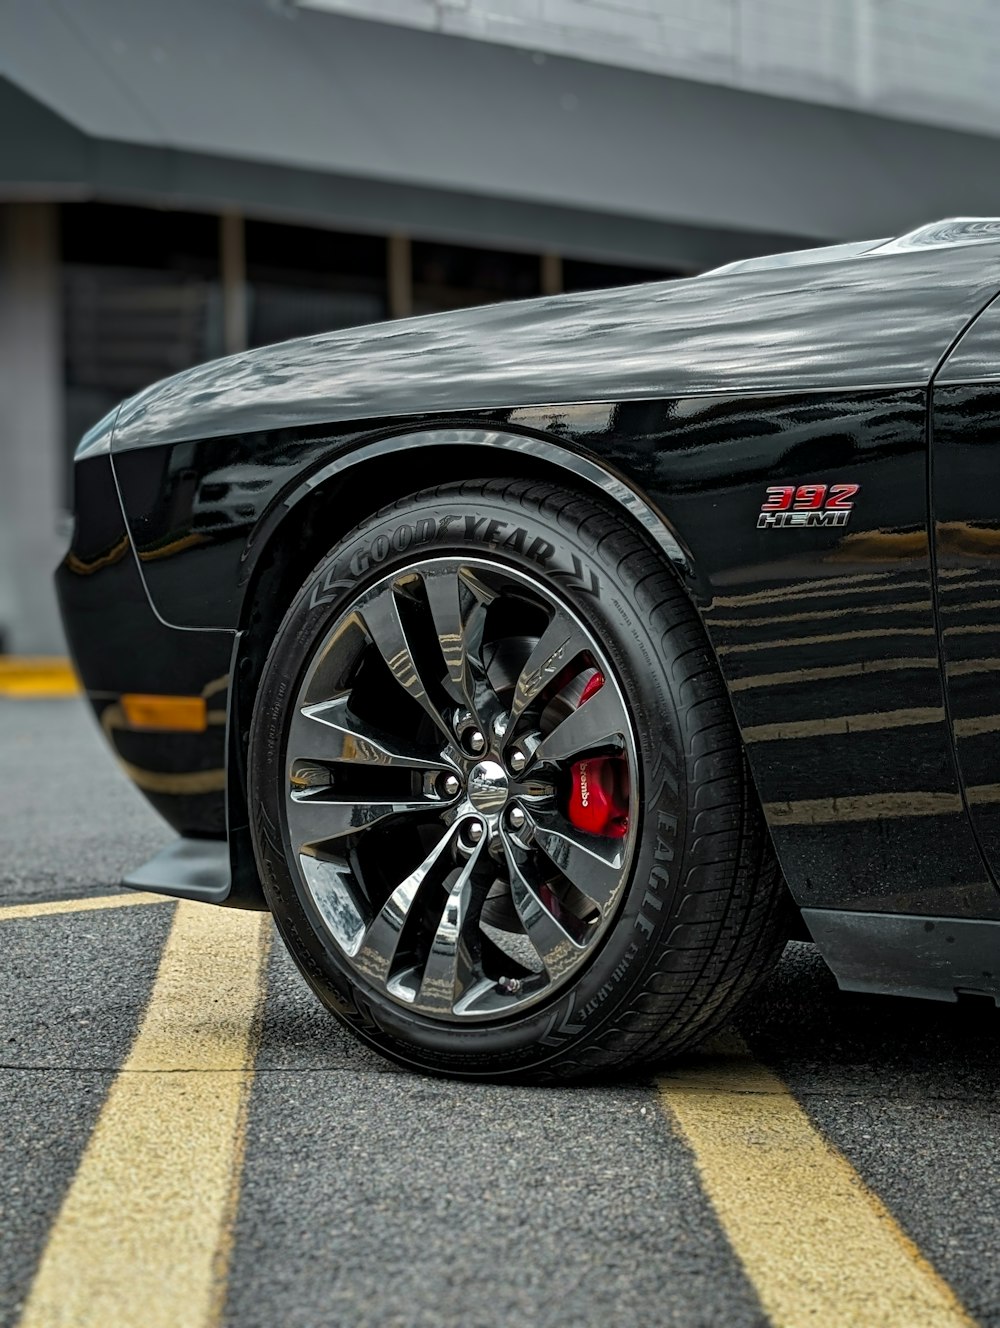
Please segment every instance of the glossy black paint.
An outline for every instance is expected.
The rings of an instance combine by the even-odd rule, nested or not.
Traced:
[[[994,915],[1000,902],[968,833],[945,716],[938,660],[927,523],[925,393],[913,391],[763,401],[685,403],[677,451],[658,447],[647,488],[683,536],[710,594],[702,614],[727,683],[779,858],[796,900],[803,906],[882,911]],[[849,480],[860,488],[846,529],[755,529],[756,516],[769,483],[826,484]],[[758,467],[726,472],[725,449],[750,436],[759,450]]]
[[[131,448],[286,428],[556,402],[620,401],[697,395],[809,390],[829,393],[861,386],[925,386],[943,351],[1000,287],[1000,242],[992,230],[984,242],[943,249],[918,244],[858,254],[858,246],[839,247],[741,265],[692,279],[469,309],[282,343],[193,369],[122,403],[113,445],[119,453]]]
[[[1000,1007],[1000,972],[996,961],[1000,950],[1000,921],[915,915],[857,913],[828,909],[805,909],[802,917],[843,990],[957,1002],[959,996],[989,996]]]
[[[145,586],[158,613],[178,628],[171,641],[243,630],[231,739],[229,820],[238,878],[247,875],[241,744],[267,642],[297,580],[359,518],[395,496],[447,477],[532,471],[620,499],[625,485],[698,607],[722,669],[785,875],[802,907],[933,917],[1000,918],[1000,901],[967,816],[942,682],[929,526],[927,433],[931,379],[957,339],[1000,289],[1000,243],[965,248],[896,248],[880,256],[849,254],[798,266],[747,269],[665,286],[499,307],[289,344],[193,371],[123,405],[112,442],[115,472]],[[760,531],[755,522],[768,484],[859,484],[848,527]],[[935,404],[935,436],[963,428],[939,417],[940,389]]]
[[[121,766],[165,820],[181,834],[193,838],[225,836],[226,718],[234,633],[225,630],[189,631],[168,627],[156,616],[145,593],[130,540],[125,529],[108,455],[81,460],[75,467],[76,518],[71,547],[56,574],[57,591],[73,659],[99,723]],[[198,695],[206,697],[209,721],[204,733],[167,733],[130,728],[119,701],[123,693]]]
[[[931,470],[942,650],[951,721],[964,787],[964,794],[977,835],[994,879],[1000,882],[1000,785],[997,778],[997,740],[1000,733],[1000,702],[997,698],[1000,674],[1000,511],[996,499],[1000,469],[997,442],[1000,435],[1000,300],[995,300],[966,332],[936,376],[933,393]]]
[[[965,331],[935,376],[935,385],[940,386],[956,384],[983,384],[1000,381],[1000,297],[996,297]]]
[[[228,844],[222,839],[197,839],[181,837],[173,841],[146,863],[128,872],[121,883],[131,888],[216,904],[232,903],[232,871]]]
[[[938,598],[946,683],[951,719],[966,798],[982,848],[995,878],[1000,880],[1000,784],[997,755],[1000,736],[1000,509],[996,500],[1000,484],[1000,384],[936,386],[933,411],[933,485],[938,576]]]

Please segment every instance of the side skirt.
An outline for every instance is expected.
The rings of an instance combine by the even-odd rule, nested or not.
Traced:
[[[802,916],[823,957],[843,990],[957,1002],[960,995],[989,996],[1000,1008],[1000,921],[860,912],[803,908]]]
[[[258,911],[268,911],[255,876],[252,883],[256,888],[234,889],[229,846],[225,840],[182,838],[173,841],[148,861],[125,875],[121,884],[132,889],[147,891],[190,900]]]

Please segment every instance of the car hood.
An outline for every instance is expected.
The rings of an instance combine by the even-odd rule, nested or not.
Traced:
[[[1000,290],[1000,220],[959,219],[935,224],[890,241],[872,241],[747,260],[693,278],[494,305],[350,329],[281,343],[198,366],[153,386],[122,404],[115,427],[112,450],[315,424],[521,406],[740,393],[852,390],[861,387],[925,386],[944,352],[972,317]]]

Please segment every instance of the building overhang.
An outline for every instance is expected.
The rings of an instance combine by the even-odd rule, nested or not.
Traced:
[[[169,6],[142,0],[74,0],[73,5],[13,0],[0,10],[0,118],[9,130],[0,144],[0,198],[98,198],[176,207],[225,209],[342,228],[409,234],[696,269],[739,257],[828,240],[897,233],[934,216],[996,211],[993,181],[1000,159],[1000,140],[977,135],[294,7],[276,0],[173,0]]]

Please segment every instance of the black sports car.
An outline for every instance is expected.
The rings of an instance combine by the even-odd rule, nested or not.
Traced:
[[[743,262],[690,280],[467,310],[294,341],[198,367],[129,399],[85,436],[76,455],[76,532],[56,580],[76,665],[117,759],[180,837],[125,883],[177,896],[270,911],[316,994],[363,1039],[407,1064],[470,1076],[564,1077],[673,1055],[724,1022],[796,930],[813,938],[843,988],[952,999],[966,991],[1000,1000],[1000,448],[1000,220],[956,220],[900,237]]]

